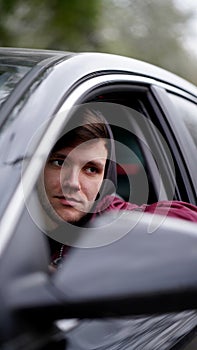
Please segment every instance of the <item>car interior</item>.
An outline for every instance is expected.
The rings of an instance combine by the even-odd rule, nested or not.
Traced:
[[[161,136],[158,127],[158,120],[154,119],[154,126],[151,121],[154,116],[154,113],[148,100],[147,92],[146,88],[137,89],[133,91],[123,87],[117,87],[117,92],[114,86],[112,93],[108,87],[105,92],[100,95],[98,90],[95,96],[91,96],[85,103],[89,103],[101,111],[104,116],[111,126],[115,142],[117,166],[117,173],[118,181],[117,194],[125,200],[140,205],[144,203],[149,204],[161,200],[171,199],[174,194],[172,189],[169,183],[165,183],[167,177],[164,162],[161,158],[159,144],[153,143],[156,137],[155,133],[157,133],[159,139]]]

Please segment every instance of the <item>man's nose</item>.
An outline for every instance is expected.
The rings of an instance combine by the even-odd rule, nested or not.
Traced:
[[[61,174],[61,182],[62,186],[64,189],[69,188],[75,191],[79,191],[80,189],[79,174],[79,170],[74,168],[74,167],[67,167],[64,169],[62,169]]]

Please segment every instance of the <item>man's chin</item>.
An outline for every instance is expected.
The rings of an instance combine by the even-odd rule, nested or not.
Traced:
[[[86,214],[86,213],[75,210],[70,210],[69,212],[65,213],[66,212],[62,213],[61,210],[59,213],[57,210],[57,215],[59,219],[62,223],[65,222],[72,224],[76,224],[83,219]]]
[[[50,218],[55,224],[56,225],[61,225],[66,222],[72,224],[76,224],[81,222],[87,215],[87,213],[76,208],[72,207],[62,208],[63,207],[58,207],[52,203],[50,203],[50,204],[43,201],[42,200],[43,209],[44,207],[45,211]]]

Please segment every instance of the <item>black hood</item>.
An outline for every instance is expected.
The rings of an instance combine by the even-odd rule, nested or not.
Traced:
[[[104,117],[102,117],[103,121],[106,125],[109,137],[108,155],[105,168],[105,172],[102,187],[101,185],[99,200],[103,199],[105,195],[115,194],[117,186],[117,172],[116,163],[115,144],[113,134],[110,126]]]
[[[86,226],[87,222],[89,225],[89,222],[94,214],[97,210],[95,209],[99,206],[99,202],[104,199],[105,196],[110,195],[114,195],[116,194],[117,184],[117,171],[116,160],[115,143],[111,127],[105,118],[98,110],[92,109],[92,111],[98,115],[103,123],[104,123],[107,129],[108,135],[108,152],[103,181],[100,190],[98,194],[94,205],[91,210],[91,213],[89,213],[82,218],[77,224],[77,226]]]

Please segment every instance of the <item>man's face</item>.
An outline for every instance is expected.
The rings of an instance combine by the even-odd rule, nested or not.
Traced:
[[[99,139],[97,140],[93,140],[80,144],[75,147],[66,147],[50,155],[44,170],[44,181],[46,193],[50,204],[61,219],[68,222],[73,223],[77,222],[90,211],[93,205],[103,181],[105,167],[107,156],[107,151],[104,140]]]

